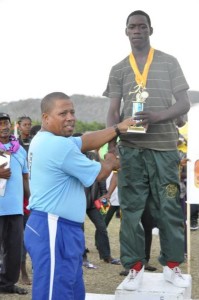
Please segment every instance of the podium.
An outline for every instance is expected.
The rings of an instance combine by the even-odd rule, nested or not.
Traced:
[[[182,274],[185,278],[190,280],[190,286],[186,288],[182,288],[176,287],[169,282],[165,281],[162,273],[153,273],[153,274],[144,272],[143,279],[139,289],[135,291],[128,291],[123,289],[122,286],[123,282],[127,280],[127,276],[123,281],[117,288],[115,292],[115,300],[182,300],[186,299],[187,300],[191,300],[191,292],[192,280],[191,276],[187,274]]]
[[[115,300],[115,296],[114,295],[102,294],[97,294],[87,293],[86,295],[86,299],[84,300]]]

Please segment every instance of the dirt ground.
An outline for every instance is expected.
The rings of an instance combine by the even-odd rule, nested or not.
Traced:
[[[122,269],[122,266],[108,264],[100,261],[97,251],[94,244],[94,225],[86,218],[85,228],[86,240],[86,245],[90,251],[88,254],[89,261],[96,265],[98,269],[93,269],[83,268],[84,272],[84,277],[86,289],[86,292],[90,293],[109,294],[114,294],[117,287],[121,282],[125,278],[119,275],[119,273]],[[199,299],[199,231],[198,229],[197,231],[191,232],[191,250],[190,273],[192,277],[192,299]],[[119,241],[118,237],[119,233],[120,220],[114,217],[108,227],[112,256],[115,258],[119,258]],[[157,267],[157,273],[162,273],[162,268],[158,262],[157,259],[159,252],[159,235],[153,235],[153,238],[150,264]],[[30,300],[31,298],[31,286],[24,286],[29,290],[29,294],[24,296],[10,295],[0,295],[1,300],[17,299]],[[188,267],[187,263],[181,265],[182,272],[187,274]],[[28,271],[31,278],[31,263],[28,257]]]

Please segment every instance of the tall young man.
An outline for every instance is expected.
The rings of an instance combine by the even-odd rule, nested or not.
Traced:
[[[110,98],[110,106],[107,118],[107,125],[110,126],[132,115],[133,100],[136,104],[144,102],[144,110],[133,112],[137,125],[131,133],[121,134],[119,146],[121,169],[118,174],[118,187],[122,217],[120,238],[121,246],[121,260],[124,267],[131,270],[123,287],[128,290],[136,290],[141,282],[144,270],[145,257],[144,232],[140,221],[147,201],[151,207],[151,212],[160,231],[160,237],[161,251],[159,260],[162,265],[165,279],[175,285],[181,287],[185,287],[189,285],[182,275],[178,265],[184,261],[184,234],[182,209],[180,205],[179,194],[180,190],[178,169],[179,165],[179,157],[177,149],[177,142],[178,138],[175,123],[176,118],[188,112],[190,105],[187,93],[189,87],[178,62],[176,58],[161,51],[152,48],[150,44],[150,37],[153,32],[149,15],[139,10],[131,13],[128,17],[126,23],[126,33],[131,46],[131,53],[119,63],[112,67],[109,78],[107,87],[103,95]],[[114,152],[115,140],[109,144],[109,150]],[[122,100],[123,104],[122,114],[120,111]],[[141,126],[145,127],[146,132],[142,130]],[[172,103],[174,98],[176,102]]]

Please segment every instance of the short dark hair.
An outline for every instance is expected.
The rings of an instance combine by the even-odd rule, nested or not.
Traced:
[[[28,116],[24,115],[20,117],[18,117],[17,124],[20,125],[22,121],[28,119],[31,123],[32,121],[32,119]]]
[[[42,126],[38,124],[36,125],[35,125],[31,128],[30,133],[31,137],[33,137],[38,133],[36,132],[40,131],[41,127]]]
[[[49,112],[52,108],[52,106],[53,102],[59,99],[69,99],[71,98],[67,95],[61,92],[55,92],[51,93],[47,95],[42,99],[41,104],[41,113],[45,113]]]
[[[137,10],[133,12],[127,17],[126,23],[126,27],[128,25],[129,19],[131,16],[138,15],[142,15],[146,17],[149,27],[151,27],[151,22],[150,18],[148,14],[141,10]]]

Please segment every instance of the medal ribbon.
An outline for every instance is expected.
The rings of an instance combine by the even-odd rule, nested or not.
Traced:
[[[143,73],[141,74],[139,70],[134,56],[133,53],[130,53],[129,57],[129,61],[132,68],[135,74],[135,80],[139,86],[143,87],[141,88],[146,88],[146,86],[147,78],[150,66],[153,60],[154,52],[154,48],[150,48],[149,54],[148,55],[147,60],[144,67]]]
[[[11,153],[16,153],[18,150],[20,146],[19,142],[15,137],[14,135],[10,135],[9,140],[10,144],[11,144],[9,148],[7,150],[5,146],[3,146],[5,145],[0,142],[0,150],[7,151]]]

